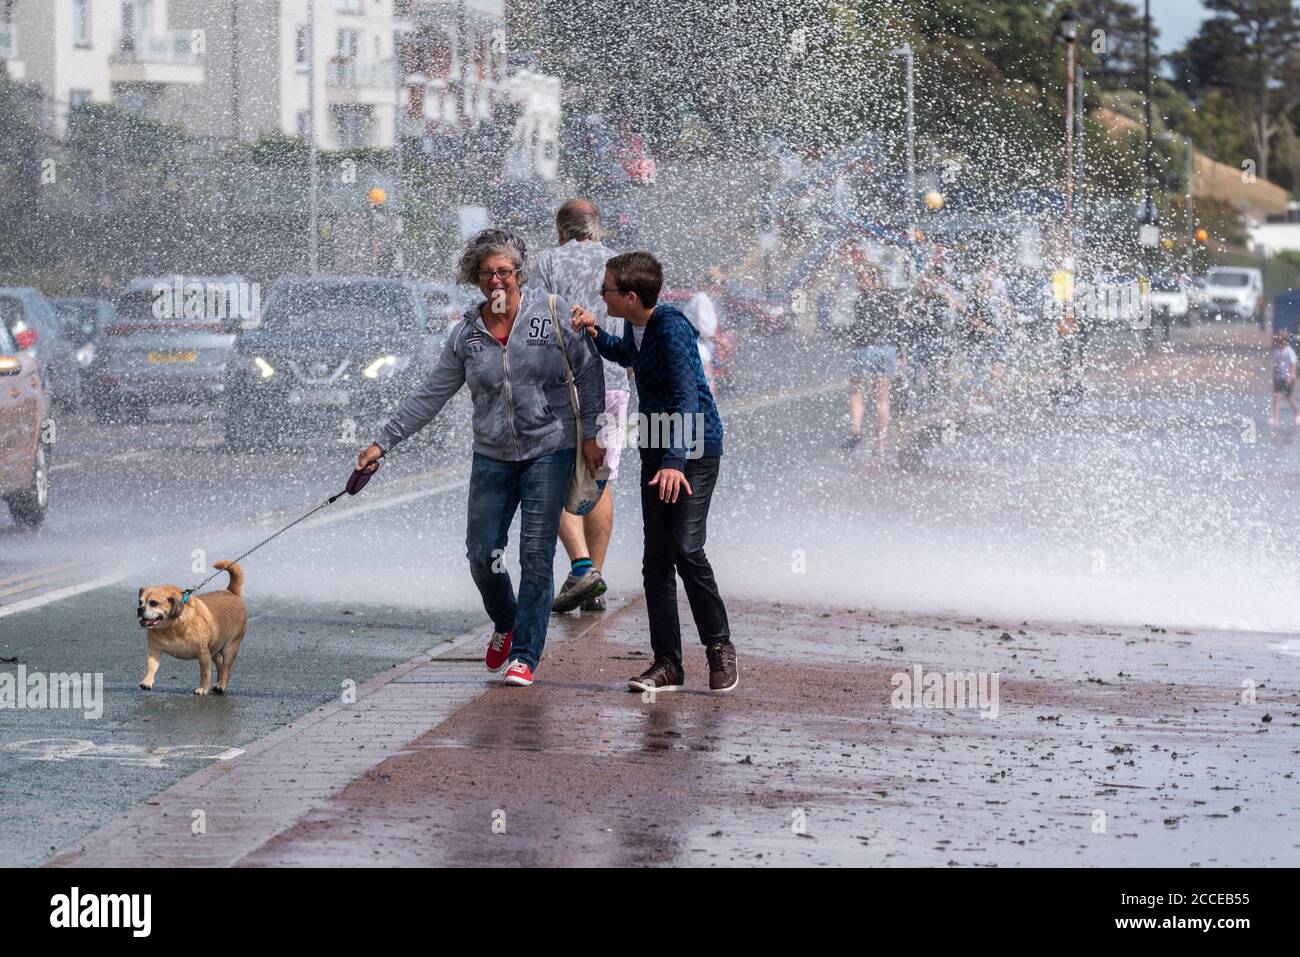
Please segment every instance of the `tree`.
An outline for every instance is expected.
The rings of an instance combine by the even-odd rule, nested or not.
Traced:
[[[1081,0],[1076,7],[1081,21],[1080,30],[1081,51],[1095,59],[1101,68],[1090,70],[1091,75],[1109,87],[1131,88],[1140,83],[1144,62],[1144,18],[1135,4],[1124,0]],[[1160,32],[1153,24],[1151,29],[1152,55],[1152,70],[1159,71],[1159,61],[1154,48]]]
[[[1258,177],[1268,179],[1270,144],[1282,118],[1300,104],[1300,20],[1290,0],[1205,0],[1205,7],[1216,15],[1205,21],[1180,58],[1194,95],[1216,88],[1224,91],[1248,120]]]

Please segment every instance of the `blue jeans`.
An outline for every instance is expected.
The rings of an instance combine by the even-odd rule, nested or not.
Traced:
[[[569,448],[520,462],[500,461],[474,453],[470,479],[466,545],[472,576],[496,631],[503,633],[513,630],[511,659],[518,658],[536,670],[543,650],[554,594],[553,566],[561,512],[575,466],[575,449]],[[512,518],[521,507],[520,561],[522,578],[517,599],[503,560]]]

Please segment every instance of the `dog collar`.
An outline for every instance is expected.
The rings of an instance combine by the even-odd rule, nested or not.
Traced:
[[[182,595],[182,605],[186,604],[191,596],[192,592],[191,590],[185,590]]]

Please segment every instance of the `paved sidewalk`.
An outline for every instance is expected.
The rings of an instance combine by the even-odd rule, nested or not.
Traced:
[[[500,681],[483,668],[483,651],[491,631],[480,630],[439,645],[430,652],[381,673],[357,687],[355,704],[330,703],[245,748],[241,755],[191,775],[52,857],[46,866],[194,866],[217,867],[234,865],[335,793],[430,730]],[[588,615],[567,615],[553,621],[547,647],[588,630],[600,620]],[[195,811],[203,811],[205,834],[194,834]]]
[[[558,623],[533,689],[492,685],[479,660],[481,635],[438,660],[410,662],[366,685],[356,706],[330,706],[250,748],[244,756],[185,780],[55,859],[54,864],[299,866],[412,865],[498,866],[724,864],[976,866],[1300,865],[1300,838],[1284,825],[1300,808],[1294,757],[1300,750],[1300,684],[1296,658],[1274,648],[1289,636],[987,620],[737,601],[728,605],[739,654],[741,687],[731,695],[709,695],[703,651],[685,624],[687,690],[650,698],[624,690],[648,660],[643,602],[635,601],[598,619],[569,616]],[[997,674],[997,696],[963,708],[898,694],[898,675]],[[207,834],[190,835],[192,810],[207,812]]]

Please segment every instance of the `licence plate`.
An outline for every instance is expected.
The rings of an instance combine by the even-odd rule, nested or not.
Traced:
[[[161,351],[148,353],[148,361],[155,364],[166,363],[189,363],[196,362],[198,357],[197,351]]]
[[[346,406],[349,401],[349,394],[347,390],[341,389],[327,389],[329,390],[290,391],[288,398],[289,403],[293,405],[339,407]]]

